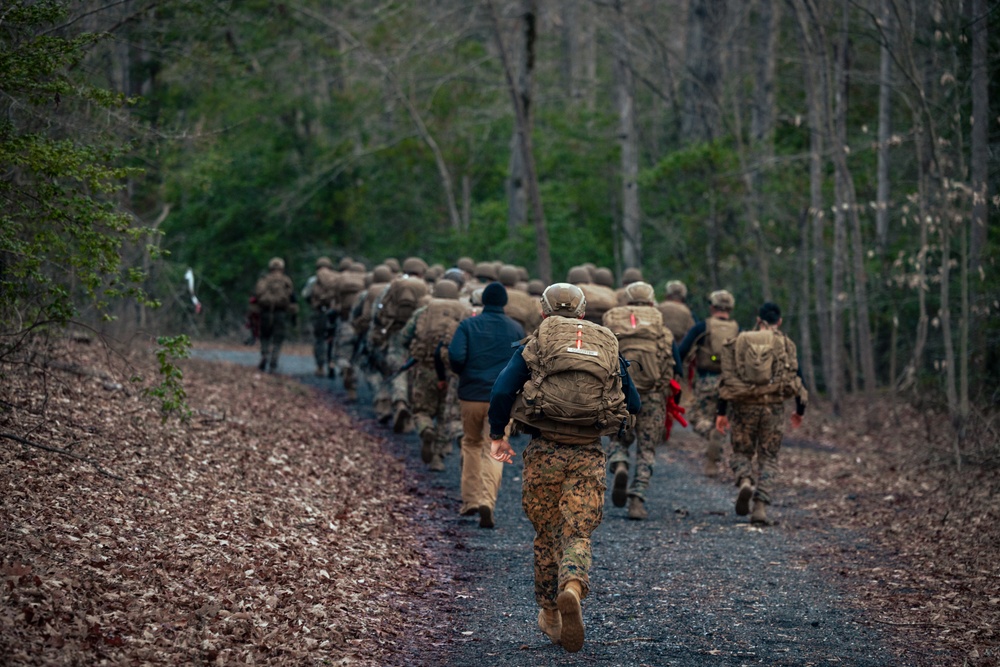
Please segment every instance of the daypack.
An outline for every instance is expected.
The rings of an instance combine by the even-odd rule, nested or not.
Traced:
[[[758,400],[767,401],[782,400],[796,395],[805,396],[804,390],[798,376],[797,351],[793,341],[779,331],[767,330],[743,332],[725,344],[722,351],[722,376],[719,386],[719,396],[726,400]]]
[[[628,372],[640,393],[663,390],[673,377],[673,335],[663,323],[661,312],[656,308],[651,306],[620,306],[610,310],[604,315],[603,324],[618,337],[619,354],[629,362]]]
[[[424,310],[419,313],[413,339],[409,347],[411,356],[418,361],[433,362],[434,358],[434,352],[438,345],[443,342],[445,347],[451,342],[452,337],[460,322],[471,314],[468,306],[455,299],[432,298]]]
[[[364,336],[370,328],[372,317],[376,302],[389,283],[374,283],[368,287],[364,300],[360,305],[360,310],[356,316],[352,318],[352,325],[356,333],[360,336]]]
[[[313,284],[310,296],[310,305],[314,308],[328,308],[335,298],[338,279],[338,274],[330,268],[320,266],[315,273],[316,279]]]
[[[405,276],[397,279],[390,283],[378,304],[375,319],[376,324],[387,333],[391,331],[401,329],[425,299],[428,293],[428,285],[423,279]]]
[[[505,314],[519,323],[527,334],[535,331],[542,320],[542,314],[540,300],[524,292],[508,287],[508,301],[504,308]]]
[[[721,372],[721,355],[723,346],[726,341],[736,336],[739,331],[739,326],[737,322],[732,320],[710,317],[705,320],[706,329],[696,346],[696,363],[699,371],[718,373]]]
[[[345,271],[339,274],[335,289],[334,300],[338,305],[340,317],[345,320],[349,318],[355,300],[358,294],[365,289],[364,280],[364,274],[356,271]]]
[[[628,412],[622,386],[617,338],[606,328],[588,321],[551,315],[542,321],[535,337],[530,338],[521,354],[531,374],[517,398],[512,413],[514,419],[538,429],[544,437],[569,444],[590,444],[600,436],[613,434],[631,426],[633,419]]]
[[[662,313],[664,325],[671,331],[676,341],[682,340],[690,328],[694,326],[694,320],[690,311],[686,305],[677,302],[666,300],[657,305],[658,310]]]
[[[583,292],[586,299],[585,319],[599,325],[602,321],[604,313],[617,306],[617,297],[613,289],[600,285],[589,283],[584,283],[576,286]]]
[[[262,310],[286,310],[290,305],[293,288],[291,279],[285,274],[278,271],[271,271],[259,279],[255,288],[258,303]]]

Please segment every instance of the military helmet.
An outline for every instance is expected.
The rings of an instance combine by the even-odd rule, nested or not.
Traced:
[[[718,309],[730,311],[734,308],[735,300],[732,294],[726,290],[718,290],[711,293],[709,300],[711,306]]]
[[[498,280],[506,287],[513,287],[519,281],[519,273],[517,267],[513,265],[505,264],[500,269],[498,273]]]
[[[475,265],[474,275],[482,281],[487,282],[496,280],[497,278],[496,268],[492,262],[480,262]]]
[[[685,299],[687,295],[687,289],[685,284],[679,280],[671,280],[666,283],[665,289],[667,297],[676,297],[681,299]]]
[[[390,257],[383,260],[383,264],[384,264],[394,273],[400,273],[401,269],[399,261],[394,257]]]
[[[585,266],[575,266],[570,269],[567,274],[566,282],[573,284],[586,283],[591,283],[591,275]]]
[[[460,257],[456,263],[456,267],[465,272],[469,274],[474,274],[476,265],[475,261],[469,257]]]
[[[438,280],[433,287],[432,295],[436,298],[449,299],[457,299],[459,295],[459,288],[458,284],[450,280]]]
[[[546,286],[544,281],[536,278],[528,281],[528,293],[533,296],[541,296],[544,291]]]
[[[641,281],[636,281],[627,285],[624,290],[628,304],[646,304],[651,305],[655,303],[655,291],[651,284]]]
[[[353,273],[362,273],[366,272],[366,268],[363,262],[355,261],[350,265],[349,271]]]
[[[418,257],[407,257],[402,264],[402,272],[411,275],[423,275],[426,271],[428,267],[425,261]]]
[[[372,277],[374,283],[386,283],[391,281],[393,277],[393,273],[390,267],[385,264],[380,264],[374,267]]]
[[[349,270],[353,263],[353,259],[349,256],[345,256],[339,261],[338,270],[345,271]]]
[[[323,256],[317,259],[315,264],[317,269],[325,267],[329,269],[333,269],[333,265],[332,261],[329,257]]]
[[[577,286],[567,283],[554,283],[546,288],[540,299],[544,316],[557,315],[569,317],[580,317],[585,313],[586,299],[582,290]]]
[[[459,286],[463,285],[465,281],[464,271],[456,266],[445,271],[441,277],[441,279],[452,281]]]
[[[643,280],[642,272],[641,269],[634,267],[630,267],[625,269],[622,275],[622,282],[623,286],[639,281]]]
[[[285,268],[285,264],[283,260],[279,257],[274,257],[269,260],[268,265],[268,270],[282,270]]]
[[[614,273],[608,268],[604,267],[600,267],[595,270],[593,277],[593,281],[594,283],[608,287],[614,287]]]

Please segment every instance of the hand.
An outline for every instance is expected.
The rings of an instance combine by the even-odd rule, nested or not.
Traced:
[[[727,416],[723,415],[718,415],[716,418],[715,427],[718,432],[725,434],[729,431],[730,427],[729,421]]]
[[[503,463],[512,463],[512,458],[517,454],[510,445],[509,442],[503,439],[498,440],[491,440],[491,447],[490,456],[494,459]]]
[[[803,416],[797,413],[793,413],[790,419],[793,429],[798,429],[802,424],[803,420]]]

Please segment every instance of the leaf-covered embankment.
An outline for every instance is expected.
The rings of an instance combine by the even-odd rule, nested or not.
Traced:
[[[377,437],[358,431],[341,410],[295,381],[225,364],[186,363],[183,370],[193,417],[186,425],[173,420],[163,424],[157,409],[120,379],[123,389],[93,373],[67,372],[66,368],[108,369],[108,358],[84,345],[72,348],[73,364],[58,370],[7,373],[0,391],[0,432],[95,461],[115,480],[88,462],[22,444],[6,436],[0,448],[0,577],[0,663],[25,665],[157,662],[172,665],[192,662],[294,664],[324,660],[374,664],[391,650],[406,604],[399,591],[419,592],[424,585],[419,566],[426,560],[415,540],[402,465],[383,452]]]

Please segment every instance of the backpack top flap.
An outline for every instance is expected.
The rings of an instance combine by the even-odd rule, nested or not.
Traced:
[[[766,330],[743,332],[736,338],[735,349],[736,372],[744,382],[754,385],[763,385],[772,383],[780,371],[778,363],[779,356],[784,357],[784,344],[782,340],[778,340],[773,331]]]

